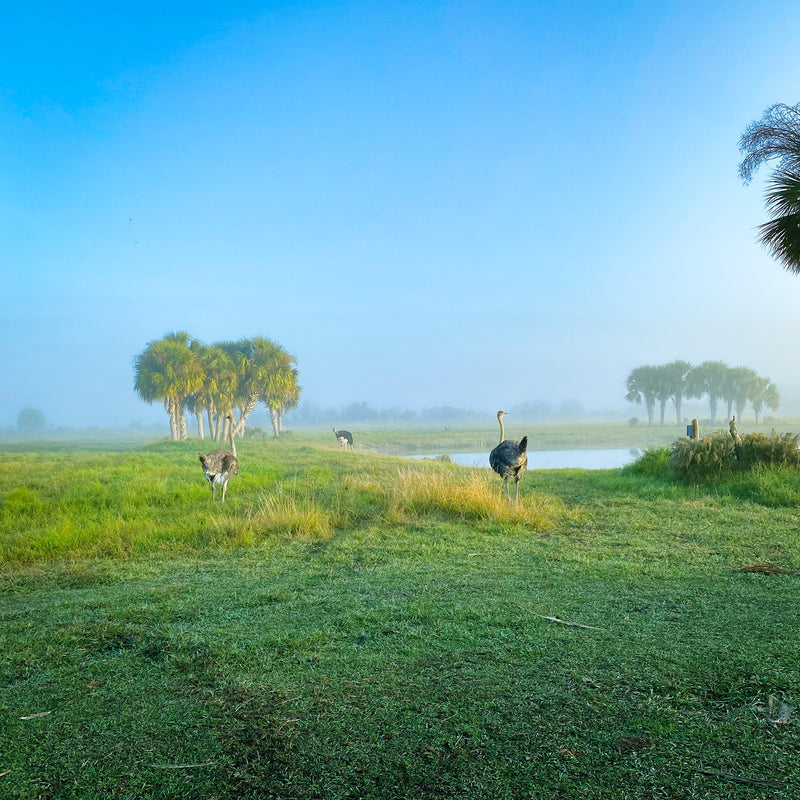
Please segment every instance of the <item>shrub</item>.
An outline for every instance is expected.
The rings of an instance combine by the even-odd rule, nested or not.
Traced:
[[[727,431],[717,431],[701,439],[681,438],[673,443],[669,463],[677,479],[690,483],[698,483],[712,481],[717,479],[734,468],[735,461],[733,437]]]
[[[637,459],[623,468],[623,473],[630,475],[639,475],[654,478],[666,478],[670,477],[670,470],[669,463],[671,452],[671,448],[666,446],[653,446],[645,449]]]
[[[242,435],[244,439],[261,440],[269,438],[272,438],[272,434],[268,434],[263,428],[255,426],[255,427],[246,427]]]
[[[669,463],[677,479],[690,483],[711,482],[735,471],[748,471],[757,466],[767,467],[794,466],[800,465],[799,435],[788,433],[780,435],[773,430],[769,437],[759,433],[746,434],[737,441],[726,431],[717,431],[702,439],[682,438],[673,443]]]
[[[798,447],[798,439],[800,435],[788,433],[780,435],[773,430],[769,437],[761,433],[746,434],[735,447],[736,460],[740,469],[750,469],[758,464],[769,466],[795,466],[800,464],[800,451]]]

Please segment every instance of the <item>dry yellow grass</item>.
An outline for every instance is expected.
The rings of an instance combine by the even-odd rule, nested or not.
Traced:
[[[391,484],[389,516],[393,521],[401,521],[409,515],[443,512],[464,519],[491,520],[514,525],[526,525],[538,530],[550,530],[555,524],[557,519],[567,512],[565,505],[557,498],[538,495],[522,496],[518,503],[507,501],[493,475],[487,471],[463,470],[444,472],[403,467],[398,470]]]

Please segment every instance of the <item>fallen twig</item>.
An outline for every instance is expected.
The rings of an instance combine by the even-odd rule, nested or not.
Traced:
[[[548,616],[537,614],[534,615],[546,620],[568,626],[596,630],[605,630],[602,628],[564,620],[556,616]]]
[[[746,567],[741,568],[735,571],[744,572],[749,572],[767,574],[780,574],[799,575],[800,571],[786,569],[778,566],[772,563],[764,563],[760,564],[752,564]]]
[[[214,766],[215,762],[209,761],[208,762],[189,764],[151,764],[150,767],[157,769],[193,769]]]
[[[782,785],[775,782],[756,778],[748,778],[727,773],[717,770],[703,767],[693,769],[698,773],[723,778],[739,784],[755,785],[767,788],[781,789]]]
[[[26,721],[30,720],[44,717],[52,714],[52,710],[50,711],[41,712],[26,716],[19,717],[20,720]]]
[[[3,777],[9,774],[10,774],[11,770],[6,770],[2,772],[0,772],[0,777]]]

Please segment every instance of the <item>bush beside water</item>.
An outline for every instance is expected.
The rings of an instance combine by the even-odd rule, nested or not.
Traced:
[[[748,472],[758,468],[796,467],[800,464],[799,434],[771,432],[770,436],[760,433],[745,434],[737,440],[727,431],[720,430],[700,439],[680,438],[669,447],[650,447],[632,464],[625,468],[625,474],[676,480],[688,484],[713,483],[737,473]]]

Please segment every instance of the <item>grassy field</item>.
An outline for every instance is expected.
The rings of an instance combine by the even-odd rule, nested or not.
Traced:
[[[756,471],[712,488],[682,486],[629,471],[533,471],[524,478],[519,507],[504,504],[497,475],[439,462],[413,462],[368,452],[340,453],[330,432],[238,444],[242,473],[230,483],[227,505],[212,507],[197,457],[198,443],[157,443],[130,449],[9,445],[0,456],[0,798],[52,798],[795,798],[800,792],[800,648],[800,574],[741,570],[766,563],[800,571],[800,474],[790,470]],[[449,450],[458,431],[365,433],[361,446],[386,450],[431,436],[430,452]],[[593,433],[596,446],[618,446],[610,433]]]

